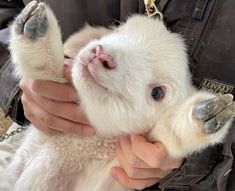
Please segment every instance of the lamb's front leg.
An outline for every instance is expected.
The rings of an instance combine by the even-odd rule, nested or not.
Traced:
[[[26,7],[17,17],[13,23],[11,27],[10,36],[10,50],[13,61],[15,64],[16,71],[19,77],[27,77],[37,79],[52,80],[62,82],[64,82],[63,75],[63,47],[61,37],[60,29],[56,19],[49,7],[42,3],[38,3],[37,1],[31,1]]]
[[[59,82],[65,82],[63,75],[63,49],[60,30],[55,17],[51,10],[44,3],[40,3],[36,1],[31,1],[25,8],[15,19],[11,26],[10,35],[10,50],[13,61],[15,64],[16,71],[19,77],[58,81]],[[16,189],[23,190],[23,186],[25,182],[29,183],[29,179],[33,185],[30,172],[33,176],[36,172],[33,168],[28,168],[28,166],[37,168],[37,164],[33,163],[34,167],[30,163],[33,157],[30,153],[30,156],[24,159],[22,153],[24,149],[19,149],[19,159],[10,171],[14,173],[14,168],[19,166],[21,167],[20,171],[23,171],[21,176],[21,172],[16,177],[20,177],[19,182],[18,180]],[[43,175],[46,169],[42,168],[38,169],[37,173]],[[35,139],[30,139],[30,143],[35,143]],[[42,135],[38,134],[37,135],[42,138],[43,132]],[[36,177],[40,180],[40,175]]]
[[[235,104],[233,101],[233,97],[231,94],[221,95],[213,95],[208,93],[202,92],[198,92],[182,104],[175,107],[164,115],[156,126],[151,133],[151,139],[156,140],[160,140],[166,147],[171,155],[175,157],[184,157],[189,154],[193,152],[202,150],[211,145],[222,142],[230,127],[234,116],[235,116]]]

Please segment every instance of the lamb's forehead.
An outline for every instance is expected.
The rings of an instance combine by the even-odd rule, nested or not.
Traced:
[[[129,58],[125,65],[135,65],[135,71],[139,69],[141,72],[146,74],[146,81],[152,78],[150,72],[155,79],[159,79],[178,78],[175,74],[176,71],[181,71],[183,77],[185,76],[188,70],[187,67],[188,67],[186,47],[183,38],[178,34],[170,32],[167,28],[162,20],[155,18],[148,18],[147,16],[139,15],[135,15],[130,17],[124,25],[120,27],[119,34],[126,37],[121,46],[128,48],[122,50],[127,50],[128,54],[123,54],[126,52],[122,52],[121,57],[122,55],[121,63],[124,57],[128,57]],[[133,70],[133,66],[129,68]]]
[[[157,18],[148,18],[147,16],[141,15],[133,15],[127,19],[126,23],[119,27],[120,32],[131,34],[139,33],[141,34],[145,34],[146,37],[150,37],[155,34],[156,36],[156,32],[158,34],[165,34],[167,31],[167,29],[164,24],[163,21]]]
[[[148,64],[148,59],[151,66],[155,63],[163,64],[163,61],[165,66],[173,66],[177,67],[183,63],[183,68],[186,63],[187,57],[184,40],[179,34],[173,33],[168,30],[163,21],[157,18],[148,18],[147,16],[139,15],[135,15],[130,17],[124,25],[120,27],[120,30],[118,30],[119,35],[125,37],[123,41],[121,42],[122,46],[126,47],[131,51],[132,55],[128,50],[128,56],[134,55],[139,60],[144,59],[144,63]],[[180,62],[175,63],[176,59]],[[159,64],[155,64],[155,68]]]

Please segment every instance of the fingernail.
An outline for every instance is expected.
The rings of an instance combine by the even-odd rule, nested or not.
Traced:
[[[87,127],[83,129],[83,135],[88,136],[92,136],[94,134],[94,130],[91,128]]]
[[[69,68],[69,64],[66,62],[64,62],[64,68]]]
[[[64,60],[64,66],[66,67],[70,67],[72,62],[71,60]]]

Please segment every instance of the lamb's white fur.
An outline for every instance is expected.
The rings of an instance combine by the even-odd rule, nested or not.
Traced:
[[[0,181],[9,181],[11,191],[73,191],[125,191],[130,190],[121,186],[109,176],[110,167],[118,164],[114,156],[115,138],[120,135],[132,133],[145,133],[149,131],[149,139],[153,141],[158,140],[162,141],[171,155],[175,157],[183,157],[189,154],[221,141],[228,130],[229,123],[217,133],[210,135],[204,133],[201,126],[192,116],[192,110],[195,104],[216,96],[205,92],[197,92],[191,84],[186,51],[183,40],[179,35],[169,32],[160,20],[137,15],[129,18],[127,22],[112,32],[108,29],[87,27],[81,32],[74,35],[65,43],[64,50],[68,55],[74,57],[74,63],[72,71],[73,84],[78,91],[80,106],[97,132],[96,136],[87,138],[74,135],[47,135],[31,127],[25,138],[24,142],[17,152],[16,156],[6,172],[10,173],[7,178]],[[63,51],[60,30],[54,15],[47,6],[46,11],[49,23],[49,29],[46,35],[39,40],[33,41],[22,35],[17,35],[12,25],[10,44],[10,48],[13,60],[16,64],[16,70],[20,76],[65,82],[62,75],[63,61]],[[117,67],[108,71],[98,65],[93,70],[96,78],[96,82],[87,71],[82,62],[94,56],[91,50],[100,44],[108,54],[112,55]],[[166,94],[163,100],[158,102],[151,99],[151,88],[159,84],[166,88]],[[84,39],[90,36],[103,37],[89,42],[78,54],[76,46],[84,43]]]

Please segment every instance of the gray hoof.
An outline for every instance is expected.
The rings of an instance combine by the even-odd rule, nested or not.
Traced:
[[[235,116],[235,104],[233,101],[233,97],[230,93],[225,95],[221,95],[215,98],[207,100],[197,104],[194,108],[193,111],[193,117],[199,120],[202,120],[204,124],[204,128],[206,133],[211,134],[215,133],[221,129],[228,122]]]
[[[16,19],[15,24],[15,30],[16,34],[20,35],[24,35],[28,38],[32,40],[35,40],[41,37],[45,36],[46,33],[48,29],[48,21],[45,9],[45,5],[42,3],[38,3],[37,1],[33,1],[29,3]]]

